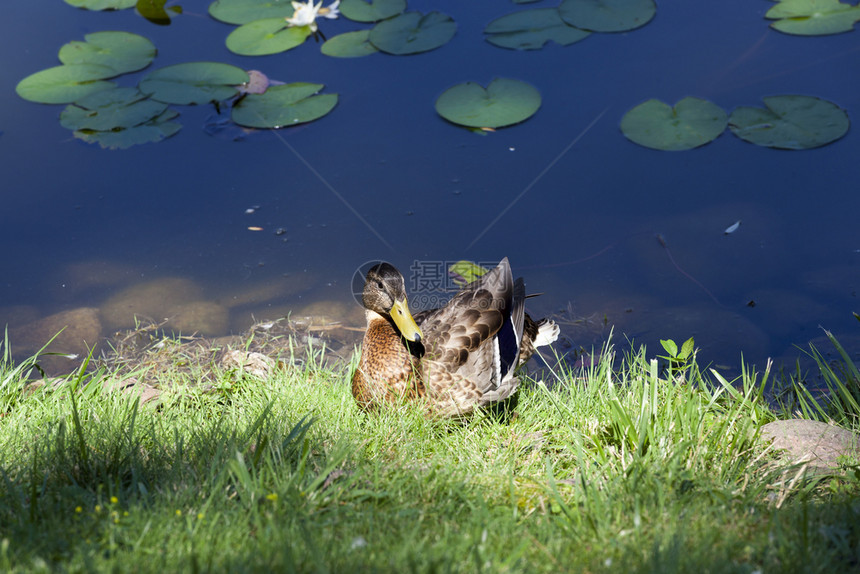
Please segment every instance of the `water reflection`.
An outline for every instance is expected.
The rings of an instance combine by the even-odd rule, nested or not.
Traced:
[[[769,356],[792,356],[825,325],[856,353],[858,268],[856,133],[822,149],[794,153],[757,148],[725,134],[706,148],[669,154],[637,147],[617,132],[624,111],[650,97],[673,102],[689,94],[709,99],[728,110],[739,105],[759,105],[762,96],[789,93],[819,95],[842,105],[853,118],[860,109],[860,54],[849,37],[793,38],[767,30],[760,8],[739,0],[712,6],[659,6],[657,18],[642,30],[529,53],[504,51],[481,41],[483,25],[506,10],[495,3],[411,2],[414,9],[447,11],[460,25],[452,44],[424,55],[402,58],[379,55],[348,61],[323,57],[311,43],[292,53],[251,59],[231,56],[222,45],[230,28],[190,9],[168,27],[153,27],[131,13],[93,14],[41,0],[12,5],[0,36],[0,49],[10,56],[0,97],[4,110],[0,151],[4,169],[3,207],[0,217],[4,272],[0,285],[0,321],[10,325],[16,352],[38,348],[48,318],[73,313],[87,343],[134,324],[134,316],[213,336],[246,329],[253,321],[293,314],[329,314],[355,320],[349,280],[360,262],[384,258],[405,269],[415,260],[509,260],[532,291],[546,294],[529,302],[537,315],[559,313],[570,320],[566,336],[573,346],[598,345],[611,327],[654,350],[657,339],[695,336],[704,360],[737,367],[741,357],[760,364]],[[182,131],[168,141],[111,153],[76,141],[56,122],[59,109],[22,102],[11,89],[21,77],[55,64],[58,46],[94,30],[124,29],[148,36],[160,49],[154,68],[192,60],[217,60],[260,69],[278,80],[321,82],[341,99],[332,115],[302,128],[250,134],[239,143],[211,136],[204,129],[214,112],[210,107],[181,108]],[[541,89],[544,107],[526,123],[482,137],[451,126],[436,116],[432,102],[446,87],[467,80],[486,82],[497,76],[521,78]],[[744,224],[729,236],[723,230],[738,219]],[[337,32],[356,28],[339,20]],[[63,13],[46,23],[44,13]],[[598,118],[581,140],[573,141]]]

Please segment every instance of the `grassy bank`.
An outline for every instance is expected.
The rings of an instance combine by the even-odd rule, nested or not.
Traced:
[[[521,390],[515,416],[486,415],[462,424],[424,420],[415,407],[371,417],[358,412],[349,393],[348,373],[327,371],[312,362],[283,368],[265,381],[222,372],[219,385],[205,388],[191,380],[170,380],[159,402],[140,406],[133,396],[103,391],[109,373],[82,374],[27,394],[21,391],[29,365],[1,364],[0,371],[0,568],[5,571],[70,571],[555,572],[843,572],[860,568],[860,483],[851,469],[837,476],[810,479],[783,465],[758,440],[760,426],[786,413],[767,405],[761,391],[769,374],[750,372],[730,383],[685,361],[669,369],[643,350],[625,358],[606,351],[592,369],[559,373],[561,380],[530,384]],[[785,395],[807,416],[825,416],[796,388]],[[842,425],[852,425],[851,404],[839,406]]]

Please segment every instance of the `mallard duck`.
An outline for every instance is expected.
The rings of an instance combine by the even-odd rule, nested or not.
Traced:
[[[412,314],[408,307],[404,278],[398,270],[388,263],[381,263],[368,270],[362,296],[367,322],[359,363],[352,379],[352,392],[359,406],[367,412],[405,400],[425,401],[428,415],[448,417],[462,416],[510,396],[520,383],[514,371],[535,352],[535,347],[553,343],[559,334],[558,325],[548,320],[534,321],[524,313],[525,289],[522,279],[513,280],[509,263],[506,257],[492,270],[463,288],[444,307]]]

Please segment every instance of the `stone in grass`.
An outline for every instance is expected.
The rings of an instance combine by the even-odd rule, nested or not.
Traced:
[[[772,442],[773,449],[785,451],[786,461],[792,464],[808,464],[810,474],[828,474],[840,469],[840,461],[846,459],[860,460],[860,437],[855,433],[842,428],[817,421],[797,419],[772,421],[762,427],[762,438]]]

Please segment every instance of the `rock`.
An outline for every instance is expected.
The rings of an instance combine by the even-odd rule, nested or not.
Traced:
[[[165,326],[170,329],[185,334],[197,333],[206,336],[223,335],[227,331],[229,320],[229,313],[228,309],[216,303],[205,301],[194,301],[179,305],[167,311],[168,321]]]
[[[96,344],[101,336],[102,328],[97,308],[83,307],[54,314],[10,330],[9,336],[15,353],[35,353],[53,337],[55,337],[46,351],[70,355],[88,353],[88,348]]]
[[[773,449],[785,451],[788,464],[799,464],[808,463],[810,473],[827,473],[839,468],[839,457],[847,457],[856,461],[860,458],[860,436],[848,430],[817,421],[797,419],[773,421],[762,427],[762,438],[771,442]]]
[[[0,307],[0,328],[10,327],[11,328],[35,321],[40,317],[36,307],[27,305],[16,305],[14,306]]]
[[[298,273],[286,277],[282,277],[246,288],[242,290],[226,294],[218,298],[218,302],[229,308],[257,305],[275,300],[282,300],[286,297],[290,297],[307,290],[316,284],[318,280],[316,276],[310,273]]]
[[[139,403],[141,406],[150,402],[158,398],[162,391],[133,377],[128,378],[118,379],[111,378],[103,381],[103,389],[108,392],[117,392],[138,394]]]
[[[314,325],[325,325],[333,323],[340,323],[351,326],[365,325],[365,310],[351,301],[347,302],[332,300],[315,302],[294,310],[290,316],[291,320],[298,322],[304,321]]]
[[[275,366],[275,361],[261,353],[255,352],[249,352],[238,350],[230,350],[225,353],[222,359],[221,364],[222,368],[229,370],[234,369],[241,374],[249,374],[261,378],[267,378],[271,373]]]
[[[60,274],[62,282],[66,284],[70,293],[76,294],[94,289],[112,287],[120,285],[140,276],[139,271],[129,265],[113,262],[97,260],[72,263],[64,267]]]
[[[159,322],[169,317],[171,312],[187,303],[203,300],[202,290],[196,283],[184,278],[165,278],[135,285],[123,290],[106,301],[101,308],[102,319],[108,329],[129,328],[135,327],[135,317]]]

